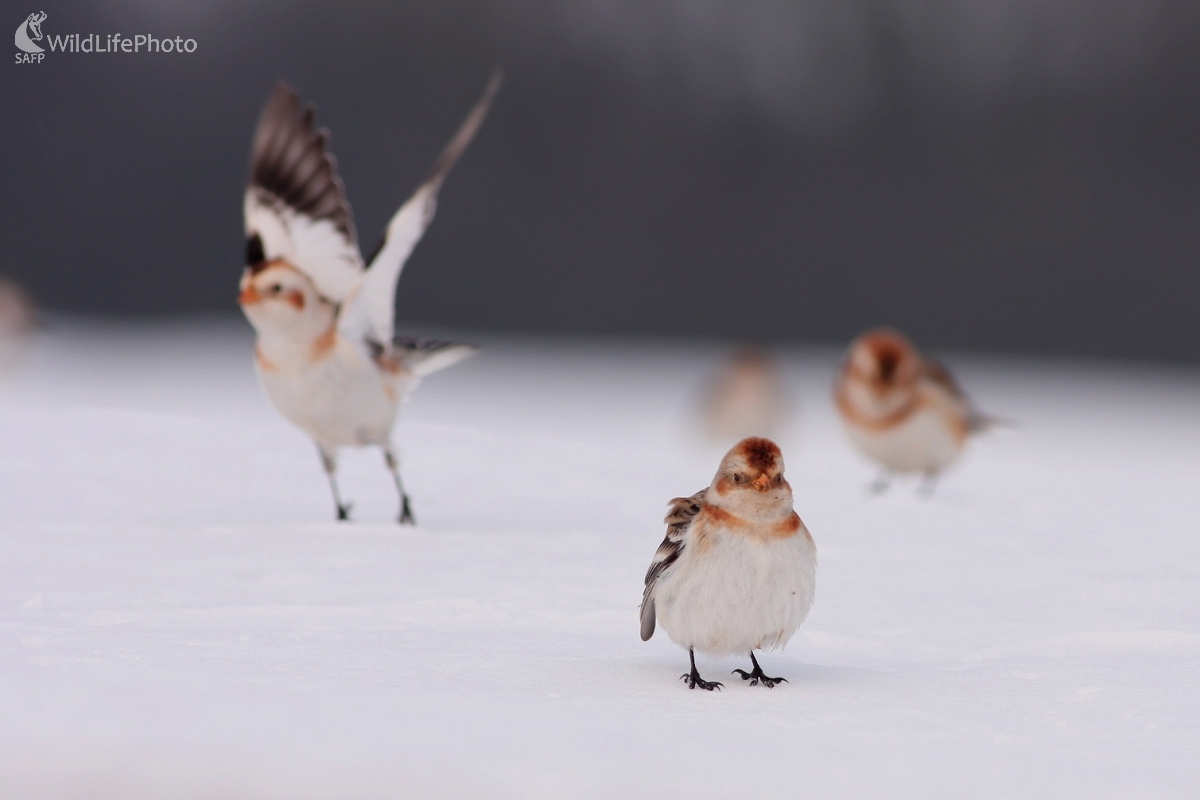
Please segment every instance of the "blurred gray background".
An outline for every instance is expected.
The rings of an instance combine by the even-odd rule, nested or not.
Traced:
[[[252,125],[275,80],[285,77],[318,106],[318,122],[329,127],[366,251],[422,175],[499,64],[508,78],[491,117],[445,187],[437,218],[400,283],[400,323],[487,331],[716,337],[733,340],[843,342],[864,327],[888,322],[934,347],[1200,362],[1196,307],[1200,284],[1200,7],[1194,0],[842,0],[818,3],[765,0],[412,0],[402,3],[159,3],[143,0],[88,5],[38,1],[8,8],[3,21],[13,29],[33,10],[46,10],[45,32],[194,37],[200,48],[192,55],[49,54],[41,65],[3,68],[4,170],[1,272],[21,281],[49,309],[109,316],[236,313],[234,299],[242,260],[241,197]]]

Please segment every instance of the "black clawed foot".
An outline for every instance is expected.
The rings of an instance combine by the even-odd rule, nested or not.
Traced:
[[[337,505],[337,521],[349,521],[350,519],[351,504],[348,503],[344,505],[340,504]]]
[[[681,680],[691,689],[700,688],[708,691],[719,690],[723,687],[723,683],[712,681],[712,682],[703,680],[696,671],[681,675]]]
[[[756,668],[753,672],[747,672],[736,668],[732,673],[738,675],[744,680],[749,680],[752,687],[760,683],[768,688],[772,688],[779,683],[788,682],[785,678],[780,677],[772,678],[765,675],[760,668]]]
[[[703,680],[700,676],[696,666],[694,653],[693,649],[689,648],[690,672],[681,675],[681,680],[685,682],[689,689],[700,688],[709,691],[722,689],[723,684],[716,682],[711,682]]]
[[[788,682],[785,678],[773,678],[765,675],[752,651],[750,654],[753,669],[750,673],[736,668],[732,673],[738,675],[744,680],[749,680],[752,687],[760,683],[768,688],[772,688],[779,683]]]
[[[405,494],[402,498],[402,505],[398,520],[399,524],[404,525],[416,525],[415,518],[411,511],[409,497]]]

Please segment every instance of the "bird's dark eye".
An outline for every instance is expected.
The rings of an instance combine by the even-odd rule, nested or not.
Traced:
[[[783,476],[780,472],[774,479],[774,483],[777,485],[782,485],[783,481]]]
[[[740,473],[734,473],[733,478],[734,483],[739,484],[743,483],[745,480],[745,476]]]
[[[283,289],[281,284],[276,283],[271,286],[269,290],[271,294],[279,294]]]

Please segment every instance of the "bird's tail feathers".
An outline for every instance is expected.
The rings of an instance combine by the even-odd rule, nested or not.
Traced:
[[[420,378],[453,365],[475,354],[479,349],[476,345],[460,342],[424,339],[412,337],[400,337],[393,341],[393,355]]]
[[[982,433],[989,432],[999,429],[1012,429],[1018,427],[1016,422],[1012,420],[988,415],[977,411],[973,411],[968,421],[969,430],[973,433]]]
[[[651,597],[645,597],[640,612],[640,636],[643,641],[647,641],[654,635],[656,624],[656,612],[654,599]]]

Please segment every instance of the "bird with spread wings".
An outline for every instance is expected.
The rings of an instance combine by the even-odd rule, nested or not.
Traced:
[[[367,264],[360,253],[352,212],[329,145],[329,132],[315,127],[315,110],[285,84],[279,84],[264,107],[254,136],[249,179],[244,200],[246,263],[240,283],[239,303],[256,332],[255,364],[267,395],[280,412],[314,439],[330,483],[338,519],[349,519],[350,505],[341,499],[336,480],[337,450],[349,446],[379,446],[400,496],[399,522],[414,523],[410,500],[404,490],[390,437],[399,405],[423,377],[472,355],[476,348],[463,343],[394,336],[394,295],[402,268],[434,216],[438,194],[446,176],[477,133],[501,84],[498,71],[434,164],[425,181],[391,218],[382,243]]]

